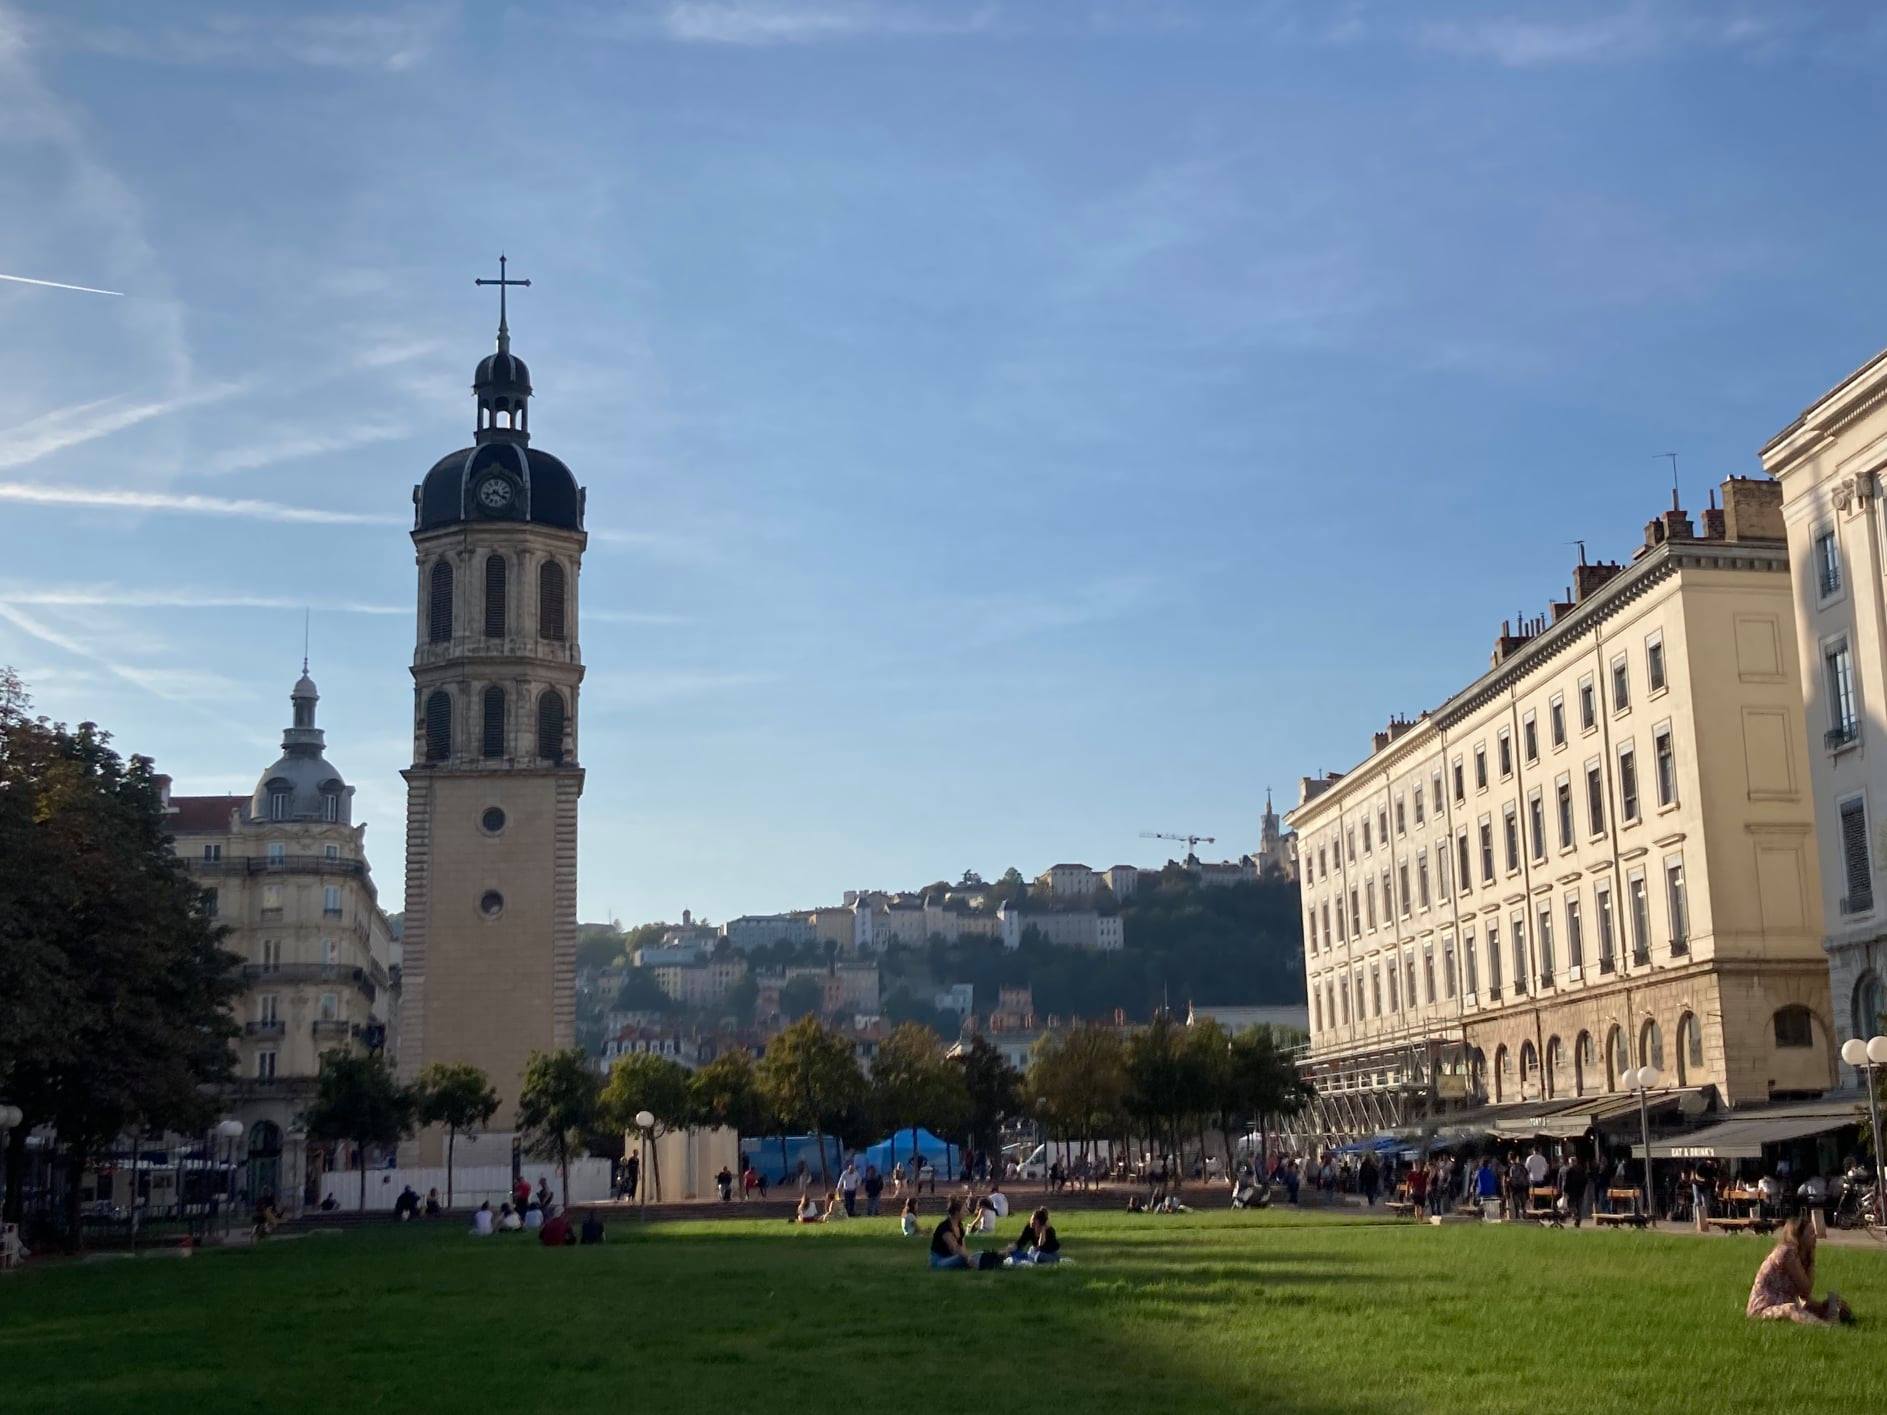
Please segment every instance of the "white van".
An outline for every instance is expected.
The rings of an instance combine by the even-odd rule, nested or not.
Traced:
[[[1049,1145],[1039,1144],[1020,1162],[1019,1173],[1023,1180],[1040,1180],[1045,1178],[1047,1167],[1057,1161],[1061,1163],[1065,1172],[1072,1168],[1074,1161],[1084,1155],[1088,1156],[1092,1165],[1103,1168],[1112,1164],[1112,1146],[1110,1141],[1098,1139],[1086,1146],[1074,1141],[1056,1141]]]

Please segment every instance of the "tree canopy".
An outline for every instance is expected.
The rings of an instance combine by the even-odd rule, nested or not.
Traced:
[[[533,1051],[526,1065],[519,1101],[518,1124],[526,1147],[534,1156],[556,1160],[560,1170],[564,1203],[569,1201],[568,1163],[573,1149],[581,1145],[583,1135],[594,1130],[600,1113],[600,1081],[581,1048],[568,1048],[551,1051]]]
[[[356,1166],[360,1173],[360,1206],[364,1211],[366,1153],[369,1147],[389,1148],[412,1134],[416,1115],[416,1095],[399,1083],[382,1053],[335,1050],[323,1054],[315,1101],[303,1117],[310,1137],[329,1143],[348,1141],[355,1145]]]

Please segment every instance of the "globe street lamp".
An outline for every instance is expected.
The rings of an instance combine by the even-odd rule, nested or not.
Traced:
[[[231,1225],[230,1211],[233,1207],[234,1197],[234,1143],[245,1131],[244,1123],[233,1118],[225,1118],[215,1126],[215,1133],[224,1142],[222,1158],[225,1162],[225,1205],[223,1231],[226,1241]]]
[[[1876,1191],[1878,1195],[1881,1180],[1881,1148],[1880,1113],[1875,1081],[1875,1068],[1887,1064],[1887,1036],[1876,1036],[1866,1041],[1854,1037],[1843,1043],[1840,1057],[1849,1065],[1865,1072],[1867,1094],[1871,1117]]]
[[[1648,1223],[1655,1221],[1650,1133],[1649,1128],[1647,1092],[1661,1085],[1663,1080],[1660,1070],[1654,1065],[1648,1064],[1642,1067],[1626,1070],[1622,1078],[1625,1087],[1637,1093],[1640,1106],[1644,1173],[1645,1215]]]
[[[640,1208],[639,1221],[645,1223],[648,1186],[649,1181],[647,1147],[655,1120],[653,1113],[645,1108],[637,1112],[634,1119],[640,1133],[637,1184]]]

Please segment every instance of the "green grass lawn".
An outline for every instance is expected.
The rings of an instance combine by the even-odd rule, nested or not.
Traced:
[[[745,1221],[612,1227],[605,1247],[549,1251],[519,1235],[474,1242],[456,1224],[376,1229],[175,1259],[76,1265],[0,1278],[0,1409],[26,1411],[428,1411],[881,1412],[1209,1410],[1378,1411],[1863,1411],[1887,1407],[1887,1250],[1821,1248],[1819,1280],[1850,1297],[1862,1325],[1834,1331],[1744,1320],[1743,1302],[1766,1241],[1356,1223],[1293,1214],[1168,1216],[1069,1213],[1058,1224],[1073,1264],[1048,1270],[931,1273],[922,1240],[900,1240],[888,1218],[819,1230]]]

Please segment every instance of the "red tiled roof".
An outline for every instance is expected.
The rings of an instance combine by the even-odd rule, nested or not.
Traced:
[[[169,798],[172,811],[169,821],[169,828],[173,834],[224,831],[228,829],[230,813],[246,804],[250,798],[244,796],[228,795],[206,796],[173,796]]]

